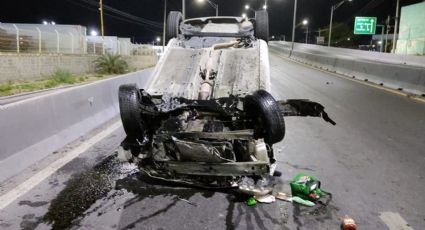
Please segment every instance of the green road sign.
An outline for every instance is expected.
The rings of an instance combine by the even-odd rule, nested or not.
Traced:
[[[354,34],[373,35],[376,33],[376,26],[377,18],[375,17],[356,17],[355,19]]]

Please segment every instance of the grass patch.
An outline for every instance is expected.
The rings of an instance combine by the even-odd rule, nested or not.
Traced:
[[[7,84],[1,85],[0,86],[0,96],[9,95],[11,90],[14,88],[8,83]]]
[[[51,80],[59,84],[73,84],[77,82],[76,78],[73,74],[68,71],[64,70],[58,70],[50,77],[50,81]]]
[[[59,86],[68,85],[84,82],[89,78],[84,76],[77,77],[68,71],[64,70],[56,70],[55,73],[46,79],[42,80],[31,81],[27,81],[14,83],[10,83],[0,84],[0,96],[8,96],[21,93],[28,92],[36,91],[46,89],[54,88]]]
[[[30,81],[16,82],[0,83],[0,97],[9,96],[22,93],[42,90],[54,88],[62,86],[86,83],[97,81],[101,79],[105,79],[110,78],[116,76],[113,72],[121,73],[123,71],[127,71],[127,65],[122,63],[121,57],[114,57],[104,63],[107,66],[112,65],[112,67],[110,66],[113,70],[109,71],[93,73],[90,74],[76,75],[66,70],[62,70],[60,69],[54,72],[51,76],[45,77],[45,79],[39,80]],[[112,62],[113,64],[109,63]]]

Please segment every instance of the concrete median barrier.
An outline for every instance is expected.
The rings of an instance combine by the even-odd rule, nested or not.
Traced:
[[[346,49],[334,48],[312,45],[296,44],[292,53],[291,58],[318,68],[363,80],[386,86],[390,88],[402,90],[408,93],[420,95],[425,94],[425,57],[419,57],[415,56],[409,57],[391,54],[385,54],[374,52],[370,52]],[[271,42],[271,49],[289,56],[290,50],[290,43],[286,42]]]
[[[151,69],[140,71],[121,76],[63,90],[50,92],[46,94],[9,104],[0,107],[0,182],[16,174],[55,151],[115,117],[119,114],[118,101],[118,89],[121,84],[132,83],[137,83],[140,87],[144,86],[151,73]],[[7,165],[14,165],[14,167],[4,167]]]

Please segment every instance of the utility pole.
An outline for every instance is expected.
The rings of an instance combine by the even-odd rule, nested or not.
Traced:
[[[294,5],[294,9],[293,22],[292,35],[292,39],[291,50],[289,56],[291,56],[294,48],[295,31],[296,23],[297,6],[297,0],[295,0]]]
[[[380,52],[381,52],[385,51],[383,50],[384,44],[384,37],[385,25],[377,25],[377,27],[381,27],[381,31],[380,44]]]
[[[306,37],[305,44],[308,44],[308,41],[309,29],[307,25],[306,32]]]
[[[394,28],[393,42],[392,49],[392,53],[395,53],[397,40],[398,29],[399,13],[399,4],[400,0],[397,0],[396,9],[395,23]]]
[[[186,16],[186,0],[182,0],[182,12],[183,20],[185,20]]]
[[[100,8],[99,7],[100,12],[100,16],[101,28],[102,46],[102,51],[103,55],[105,53],[105,49],[104,34],[104,23],[103,6],[103,0],[100,0],[99,4]]]
[[[328,43],[328,47],[332,46],[331,45],[332,30],[333,18],[334,6],[332,6],[331,9],[330,23],[329,30]]]
[[[163,39],[162,43],[163,47],[163,52],[165,51],[166,33],[166,27],[167,11],[167,0],[164,0],[164,16],[163,21],[164,19],[163,24]]]
[[[331,14],[330,19],[329,32],[328,43],[328,47],[330,47],[331,43],[332,36],[332,32],[333,16],[335,10],[336,10],[346,2],[350,2],[353,0],[344,0],[340,1],[340,2],[336,4],[331,6]]]
[[[390,28],[390,16],[388,16],[386,22],[386,27],[387,27],[386,31],[385,42],[385,46],[384,50],[385,54],[387,52],[388,40],[388,36]]]

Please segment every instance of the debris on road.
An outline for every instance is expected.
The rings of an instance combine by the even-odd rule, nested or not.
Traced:
[[[191,205],[196,207],[197,205],[197,204],[190,201],[186,199],[179,197],[177,197],[177,199],[185,202]]]
[[[354,219],[351,218],[347,216],[346,215],[343,219],[342,217],[341,229],[344,230],[357,230],[357,227],[355,222]]]
[[[296,202],[296,203],[310,207],[316,206],[315,205],[315,203],[311,201],[302,199],[302,198],[295,196],[291,197],[293,198],[289,198],[293,201],[291,202]]]
[[[277,199],[285,201],[292,202],[292,197],[288,196],[287,194],[282,192],[278,192],[277,196],[276,194],[276,199]]]
[[[257,204],[257,200],[253,197],[249,198],[246,202],[246,205],[249,206],[255,206]]]
[[[276,201],[276,200],[275,196],[271,195],[267,195],[263,196],[255,196],[255,198],[258,202],[263,203],[272,203]]]
[[[322,194],[322,192],[320,188],[321,184],[319,180],[316,177],[307,175],[303,173],[298,173],[293,179],[290,183],[292,195],[295,196],[293,197],[297,196],[305,200],[316,201],[321,198]]]
[[[271,193],[273,189],[272,185],[270,180],[265,178],[256,182],[255,180],[251,178],[245,177],[239,183],[238,191],[242,193],[257,197],[264,196]]]

